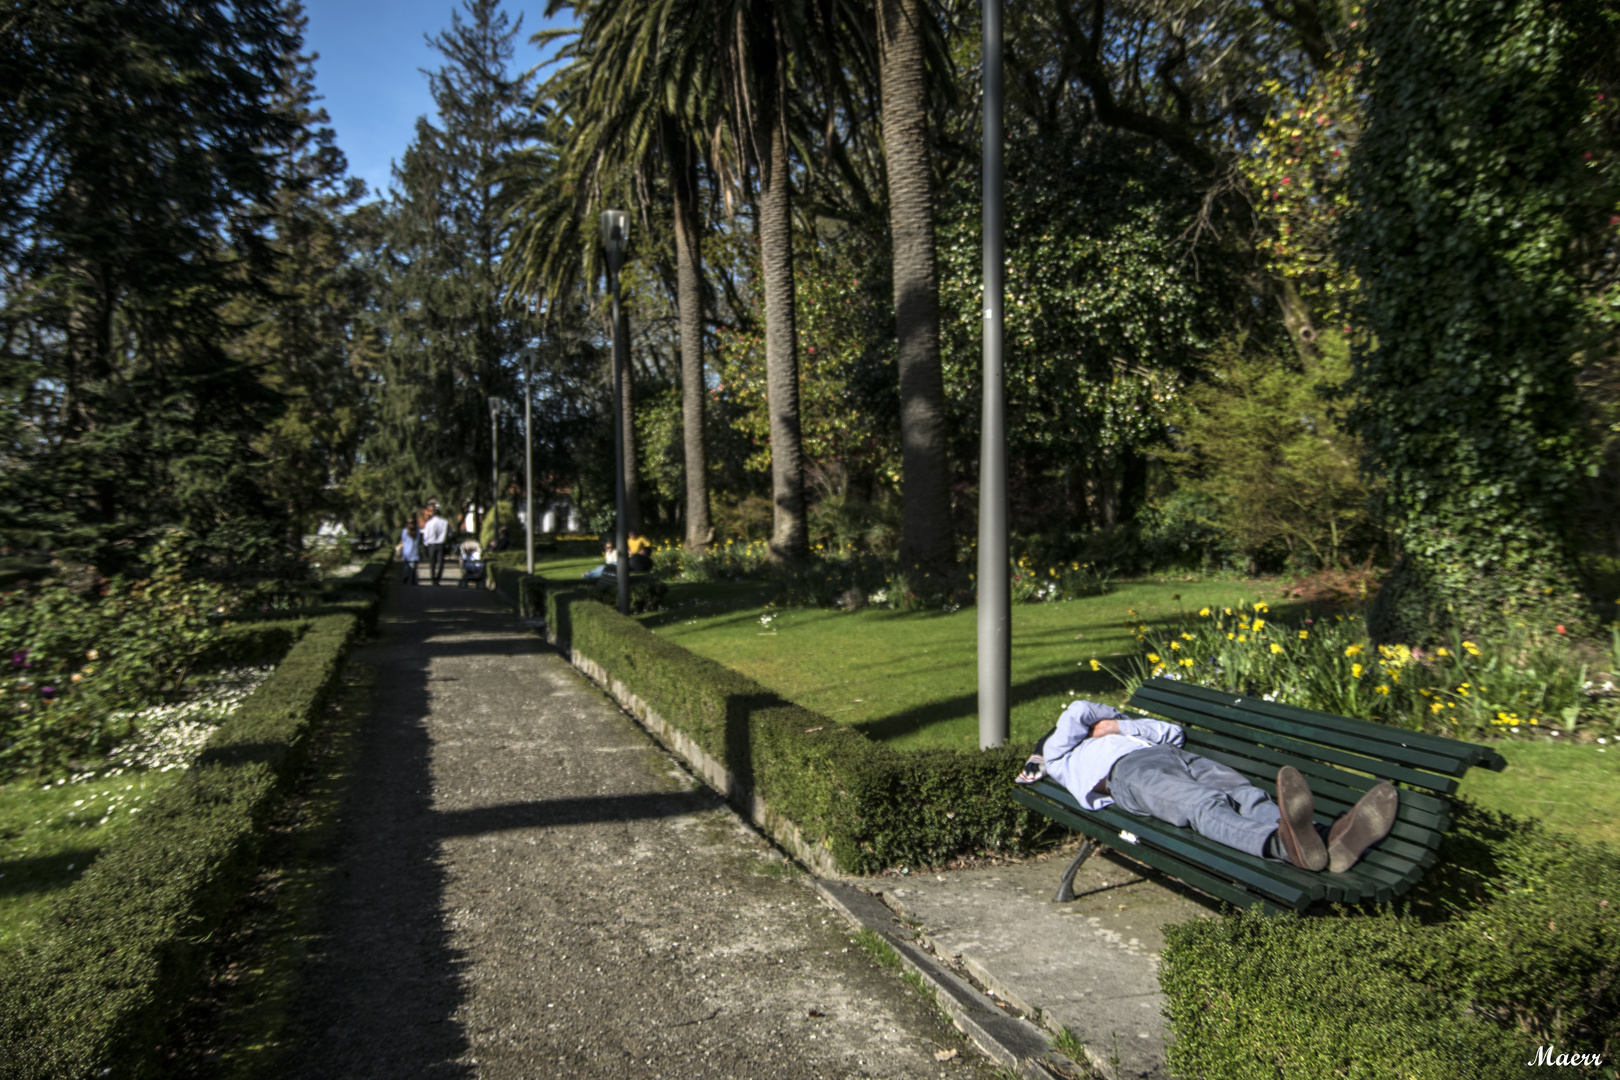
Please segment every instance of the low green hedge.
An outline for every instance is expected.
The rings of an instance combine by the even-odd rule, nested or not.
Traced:
[[[1020,806],[1007,795],[1008,783],[1030,750],[1026,745],[970,754],[949,750],[901,751],[873,741],[857,731],[784,699],[749,678],[689,651],[593,599],[588,589],[552,583],[546,594],[548,633],[560,648],[578,650],[729,769],[745,789],[761,795],[774,811],[796,823],[808,842],[822,844],[845,873],[872,873],[891,866],[925,866],[976,852],[1024,853],[1062,833],[1046,819]]]
[[[1441,853],[1442,860],[1410,896],[1406,910],[1322,918],[1266,917],[1245,913],[1168,928],[1159,976],[1174,1039],[1168,1052],[1171,1072],[1183,1080],[1315,1080],[1320,1077],[1493,1080],[1534,1074],[1538,1046],[1551,1045],[1554,1053],[1596,1053],[1611,1063],[1620,1051],[1620,855],[1603,845],[1585,843],[1462,802]]]
[[[544,615],[546,607],[546,579],[538,575],[529,575],[522,568],[527,562],[521,554],[517,560],[503,559],[486,567],[495,588],[514,606],[521,617],[528,618]]]
[[[179,1004],[195,991],[214,934],[253,873],[263,825],[276,806],[282,786],[295,774],[306,737],[338,682],[346,653],[377,605],[375,598],[349,601],[304,620],[307,627],[267,681],[216,731],[195,767],[147,803],[138,822],[120,835],[46,913],[39,933],[22,947],[0,955],[0,1077],[39,1080],[101,1076],[136,1077],[158,1074],[165,1028]]]

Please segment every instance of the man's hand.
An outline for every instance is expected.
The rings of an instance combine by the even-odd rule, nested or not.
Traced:
[[[1120,734],[1121,732],[1117,719],[1107,718],[1097,721],[1088,732],[1091,737],[1097,737]]]

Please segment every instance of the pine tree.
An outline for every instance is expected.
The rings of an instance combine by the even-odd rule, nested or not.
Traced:
[[[262,381],[280,396],[283,409],[254,442],[268,461],[265,483],[289,527],[289,546],[296,551],[318,515],[338,512],[338,487],[353,469],[367,417],[363,377],[376,363],[380,340],[370,314],[375,280],[355,254],[374,240],[372,215],[354,212],[365,191],[363,181],[347,176],[347,164],[314,91],[313,57],[295,49],[284,57],[277,103],[289,120],[288,140],[276,149],[276,190],[265,209],[272,227],[275,267],[269,282],[274,292],[268,304],[242,304],[233,312],[243,327],[232,352],[258,369]],[[283,19],[289,42],[301,43],[307,23],[302,3],[292,0]]]
[[[500,268],[510,240],[511,221],[501,210],[499,172],[523,136],[528,76],[509,74],[513,41],[521,26],[500,10],[499,0],[464,0],[465,19],[457,12],[448,31],[428,39],[446,63],[428,76],[438,116],[419,118],[414,139],[394,173],[395,184],[387,217],[386,349],[381,362],[378,429],[365,448],[378,496],[394,517],[434,495],[450,506],[467,497],[487,506],[491,454],[489,397],[516,400],[519,385],[517,355],[534,337],[534,320],[515,310]],[[500,445],[516,460],[519,430],[513,418],[503,416]]]
[[[6,177],[0,339],[5,386],[0,500],[11,508],[7,531],[112,569],[161,529],[175,523],[238,553],[242,538],[263,535],[262,462],[250,442],[276,408],[274,394],[224,348],[223,308],[231,299],[262,292],[271,257],[260,211],[273,186],[273,163],[265,148],[287,142],[290,119],[270,104],[278,83],[278,59],[293,48],[277,0],[203,0],[182,6],[146,0],[81,3],[49,0],[14,10],[1,37],[0,176]]]

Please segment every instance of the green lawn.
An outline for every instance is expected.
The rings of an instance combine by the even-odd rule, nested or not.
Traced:
[[[1500,775],[1474,768],[1465,776],[1459,792],[1487,807],[1516,815],[1540,817],[1549,825],[1620,847],[1620,746],[1597,747],[1591,744],[1505,741],[1493,744],[1510,764]]]
[[[977,747],[976,612],[970,608],[951,614],[766,608],[767,589],[756,583],[672,584],[666,610],[639,617],[655,632],[745,674],[789,699],[898,747]],[[1093,657],[1118,667],[1133,650],[1125,623],[1131,610],[1144,621],[1176,620],[1180,612],[1262,599],[1272,602],[1279,589],[1271,582],[1243,580],[1144,580],[1124,582],[1110,595],[1049,604],[1014,605],[1011,739],[1030,742],[1047,729],[1074,695],[1119,704],[1124,698],[1112,676],[1090,671],[1087,661]],[[1501,775],[1472,769],[1460,791],[1490,808],[1544,819],[1547,824],[1620,845],[1620,747],[1506,741],[1496,745],[1511,764]],[[600,560],[554,557],[536,568],[556,581],[576,578]],[[1273,602],[1278,619],[1302,612]]]
[[[29,933],[50,896],[72,884],[112,837],[133,821],[152,794],[180,774],[176,772],[146,772],[47,787],[29,780],[0,785],[0,948],[7,947]]]

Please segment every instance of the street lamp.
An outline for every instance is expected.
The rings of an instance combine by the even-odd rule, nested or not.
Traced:
[[[499,545],[500,527],[498,515],[499,484],[498,473],[498,417],[503,404],[499,397],[492,395],[488,397],[492,429],[492,493],[491,512],[492,518],[491,543],[493,547]]]
[[[534,348],[523,349],[524,373],[525,487],[526,509],[526,572],[531,576],[534,572],[534,547],[535,513],[533,489],[532,390],[532,368],[534,357]]]
[[[977,583],[978,702],[980,747],[986,749],[1005,745],[1009,729],[1010,663],[1010,605],[1006,444],[1004,419],[1003,326],[1004,280],[1003,195],[1003,93],[1001,0],[983,0],[983,195],[983,367]]]
[[[622,399],[627,344],[623,339],[620,311],[620,270],[628,247],[629,215],[623,211],[609,209],[601,214],[603,245],[606,252],[612,298],[613,347],[613,400],[616,518],[615,533],[617,608],[621,614],[629,615],[629,572]]]

